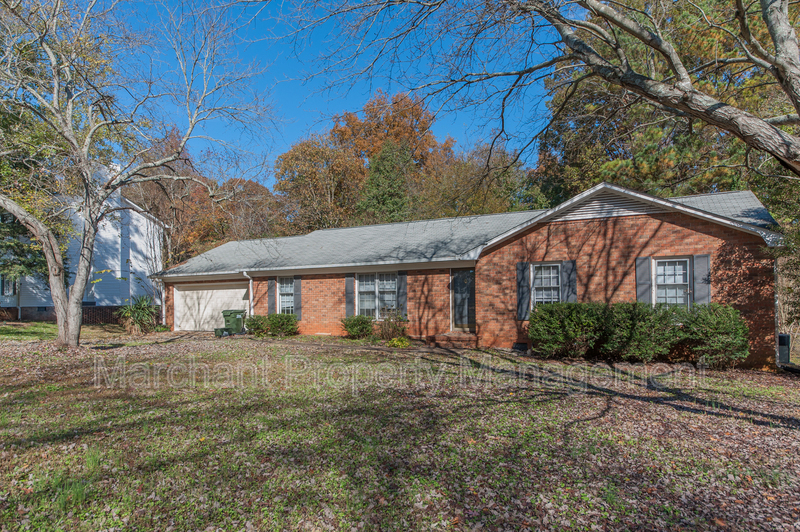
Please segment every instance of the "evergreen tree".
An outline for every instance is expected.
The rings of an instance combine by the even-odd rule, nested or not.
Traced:
[[[415,167],[411,151],[406,147],[397,145],[390,140],[385,142],[380,152],[369,160],[368,174],[362,193],[361,199],[357,205],[358,211],[365,217],[366,221],[374,223],[387,223],[401,221],[408,218],[409,204],[408,186],[407,179],[415,171]]]

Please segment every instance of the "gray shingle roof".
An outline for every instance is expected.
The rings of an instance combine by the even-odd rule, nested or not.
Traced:
[[[166,274],[170,276],[235,272],[257,270],[271,270],[397,263],[422,263],[435,261],[458,260],[465,254],[496,236],[537,217],[542,211],[523,211],[508,213],[407,222],[315,231],[302,236],[232,242],[222,245],[169,270]]]
[[[163,273],[165,277],[238,273],[244,271],[265,271],[365,265],[420,263],[473,259],[475,250],[489,241],[539,217],[544,211],[522,211],[507,213],[407,222],[315,231],[306,235],[290,237],[232,242],[217,247]],[[669,200],[738,221],[768,229],[776,222],[751,191],[743,191],[671,198]]]
[[[734,191],[728,192],[668,198],[672,201],[739,221],[767,229],[773,228],[777,223],[774,219],[751,191]]]

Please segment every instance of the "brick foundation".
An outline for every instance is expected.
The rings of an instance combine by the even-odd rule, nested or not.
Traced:
[[[82,324],[118,324],[119,320],[115,314],[121,306],[88,306],[83,308]],[[23,321],[37,321],[56,322],[56,316],[54,307],[50,306],[46,307],[22,307],[21,314]],[[8,307],[4,308],[0,308],[0,320],[16,321],[18,316],[16,307]]]

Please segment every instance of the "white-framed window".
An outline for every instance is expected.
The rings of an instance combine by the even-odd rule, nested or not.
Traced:
[[[11,296],[16,295],[16,281],[5,276],[0,276],[0,295],[5,296]]]
[[[690,303],[690,259],[686,258],[673,258],[671,259],[654,259],[655,265],[655,275],[654,284],[655,296],[654,300],[656,304],[679,305],[688,307]]]
[[[279,313],[284,314],[294,314],[294,277],[278,277],[278,286],[279,288],[278,293]]]
[[[552,303],[561,301],[561,287],[560,264],[532,264],[532,288],[531,299],[532,305]]]
[[[397,273],[377,273],[375,274],[358,274],[357,279],[357,313],[379,319],[386,315],[387,312],[396,310],[397,306]]]

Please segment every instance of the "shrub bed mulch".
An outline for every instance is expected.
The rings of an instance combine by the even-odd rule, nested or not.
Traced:
[[[695,373],[685,366],[572,364],[474,351],[384,350],[293,344],[284,346],[239,336],[222,341],[199,339],[127,346],[112,342],[63,351],[48,343],[5,343],[0,346],[0,530],[527,530],[800,530],[800,379],[794,375],[740,371]],[[111,377],[125,375],[126,382],[93,381],[99,363]]]

